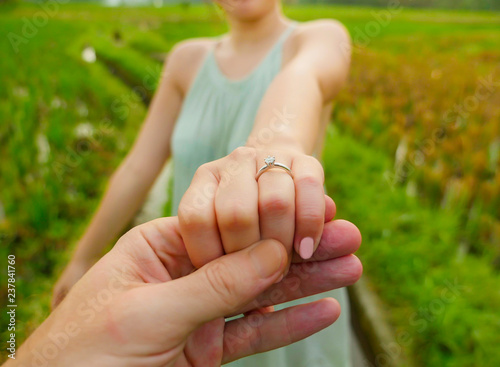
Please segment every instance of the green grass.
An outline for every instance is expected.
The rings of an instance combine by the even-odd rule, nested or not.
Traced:
[[[83,63],[71,47],[80,34],[84,25],[54,19],[17,55],[2,36],[0,43],[0,54],[5,55],[2,59],[0,98],[0,125],[1,157],[0,172],[1,202],[7,217],[0,221],[2,267],[9,252],[17,256],[18,331],[17,336],[21,342],[47,315],[51,288],[56,274],[67,260],[72,243],[96,206],[106,181],[130,144],[144,115],[144,107],[139,103],[128,109],[128,113],[113,112],[113,103],[126,107],[131,91],[111,76],[103,65]],[[6,18],[3,12],[0,25],[2,35],[23,25],[18,18]],[[82,138],[75,135],[75,127],[88,122],[94,129],[94,137]],[[37,140],[47,142],[51,152],[44,158],[40,155]],[[5,284],[2,277],[1,300],[5,299]],[[5,312],[1,318],[5,322]]]
[[[331,128],[323,157],[328,192],[336,201],[339,217],[347,219],[357,224],[363,235],[363,243],[359,254],[374,289],[385,302],[387,316],[396,331],[396,337],[400,348],[419,366],[494,366],[500,359],[500,352],[497,347],[499,340],[500,310],[500,275],[475,257],[461,253],[456,243],[460,233],[460,213],[436,209],[408,196],[404,188],[399,187],[392,189],[383,175],[391,169],[392,162],[386,155],[362,144],[354,139]]]
[[[456,207],[441,209],[431,192],[440,192],[440,182],[430,183],[417,172],[414,179],[425,188],[419,197],[407,195],[408,186],[390,186],[385,175],[393,169],[393,154],[399,140],[386,123],[407,107],[386,102],[404,94],[414,85],[426,89],[422,75],[398,74],[405,65],[429,74],[432,68],[443,68],[443,77],[460,92],[450,94],[447,85],[433,85],[433,92],[448,103],[455,103],[479,75],[484,75],[498,59],[499,13],[411,10],[405,9],[355,54],[351,81],[333,113],[338,129],[329,131],[324,158],[328,188],[337,203],[339,215],[356,223],[364,235],[364,244],[360,252],[367,275],[386,305],[388,317],[399,337],[408,332],[411,341],[401,345],[417,366],[491,366],[500,364],[498,331],[500,326],[499,270],[492,266],[498,244],[482,240],[477,253],[469,253],[467,238],[481,237],[482,221],[463,222],[464,210]],[[15,53],[5,36],[0,38],[0,208],[5,211],[5,218],[0,214],[1,267],[10,252],[17,256],[18,342],[22,341],[48,315],[51,287],[97,204],[111,173],[129,148],[145,113],[142,101],[132,90],[159,73],[161,64],[158,60],[177,42],[185,38],[219,35],[227,30],[219,15],[212,7],[108,9],[92,5],[62,5],[45,26]],[[374,19],[371,8],[324,7],[287,7],[287,14],[298,20],[328,17],[341,19],[354,35]],[[24,18],[31,19],[40,9],[35,4],[0,8],[0,34],[21,33]],[[81,61],[81,51],[88,44],[97,50],[98,62],[91,64]],[[452,301],[443,297],[443,292],[456,281],[460,286]],[[95,130],[92,137],[78,136],[75,128],[89,125]],[[475,66],[473,76],[465,80],[463,70],[470,60]],[[478,205],[476,216],[480,218],[495,205],[493,200],[484,208]],[[416,140],[428,133],[423,123],[412,138]],[[449,64],[451,54],[460,67]],[[47,155],[41,154],[47,144],[50,149]],[[0,295],[4,301],[6,292],[2,287]],[[145,92],[151,97],[154,85]],[[2,308],[2,323],[6,320]]]

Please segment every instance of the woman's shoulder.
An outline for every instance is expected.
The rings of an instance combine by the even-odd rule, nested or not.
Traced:
[[[325,36],[329,36],[340,39],[346,39],[350,38],[349,33],[347,29],[340,21],[333,19],[318,19],[310,21],[298,23],[297,30],[295,33],[295,37],[299,40],[303,40],[314,39],[318,36],[324,37]]]
[[[206,56],[213,46],[215,42],[215,38],[196,38],[184,40],[178,43],[172,48],[167,57],[166,62],[168,65],[168,69],[175,77],[178,84],[184,92],[186,92],[193,78]]]
[[[350,53],[350,38],[349,33],[342,23],[333,19],[319,19],[310,21],[297,23],[296,27],[291,35],[285,45],[283,56],[285,64],[302,52],[310,54],[311,49],[329,50],[341,48],[341,51],[346,51]]]
[[[215,42],[215,38],[195,38],[191,39],[184,40],[176,44],[169,53],[168,60],[172,62],[178,62],[182,64],[188,62],[192,62],[203,58],[213,46]]]

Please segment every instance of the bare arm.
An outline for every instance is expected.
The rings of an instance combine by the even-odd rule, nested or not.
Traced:
[[[182,95],[175,82],[172,71],[172,62],[167,62],[164,69],[160,86],[154,97],[141,130],[131,150],[119,167],[112,176],[102,200],[86,231],[80,240],[73,256],[74,260],[91,261],[100,257],[105,246],[118,235],[131,220],[142,204],[149,190],[170,154],[170,142],[174,124],[182,103]]]
[[[266,155],[276,155],[276,161],[289,165],[295,177],[291,180],[280,172],[268,172],[259,179],[259,214],[262,238],[274,238],[286,243],[292,238],[293,248],[304,258],[309,258],[318,246],[323,227],[325,204],[323,187],[324,183],[324,171],[318,160],[310,155],[320,152],[325,128],[325,113],[329,115],[331,101],[341,88],[347,77],[350,64],[350,38],[344,27],[336,21],[322,20],[305,24],[298,30],[295,54],[273,81],[268,90],[260,106],[252,132],[247,142],[247,146],[256,148],[260,167]],[[295,232],[284,233],[283,228],[292,228],[295,222]],[[283,208],[295,208],[287,212]],[[271,133],[262,134],[266,130]]]
[[[311,155],[320,132],[322,109],[331,102],[343,85],[347,77],[350,64],[350,39],[348,33],[342,25],[336,22],[327,20],[322,20],[309,23],[299,30],[297,36],[297,45],[295,54],[274,80],[267,91],[259,109],[253,130],[246,146],[278,148],[282,148],[286,150],[294,149]],[[261,131],[266,128],[276,132],[272,136],[272,140],[259,138]]]
[[[170,154],[170,143],[174,125],[180,110],[183,98],[183,91],[179,83],[179,67],[186,71],[184,59],[186,53],[182,45],[176,47],[171,53],[164,67],[160,84],[151,104],[143,126],[132,148],[117,170],[113,174],[100,204],[83,236],[78,243],[70,262],[54,287],[53,306],[57,305],[73,285],[102,254],[104,249],[125,227],[131,220],[142,204],[147,194]]]

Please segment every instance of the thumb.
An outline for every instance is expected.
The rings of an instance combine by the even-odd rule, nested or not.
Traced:
[[[275,240],[263,240],[244,250],[223,256],[207,264],[195,272],[185,277],[163,284],[160,297],[164,300],[161,312],[166,321],[171,324],[173,319],[186,333],[190,333],[201,325],[217,318],[233,314],[253,300],[266,289],[277,281],[283,273],[287,260],[286,250],[282,244]]]

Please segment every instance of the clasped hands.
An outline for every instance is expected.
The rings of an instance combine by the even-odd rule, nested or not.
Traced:
[[[259,200],[246,194],[238,175],[230,176],[223,190],[218,190],[222,182],[207,165],[201,168],[179,207],[179,217],[162,218],[134,228],[122,237],[111,251],[90,269],[63,301],[20,350],[18,364],[30,366],[36,358],[45,359],[50,366],[218,366],[246,356],[285,346],[315,333],[333,323],[340,315],[340,305],[330,298],[274,312],[273,305],[353,284],[361,276],[362,266],[353,254],[360,245],[361,237],[356,227],[347,221],[333,220],[336,204],[322,192],[310,173],[301,177],[296,165],[288,163],[294,171],[294,181],[284,172],[266,172],[259,180],[250,188]],[[299,254],[304,238],[313,238],[314,248],[301,257],[292,251],[293,246]],[[290,210],[287,197],[291,187],[294,191],[294,207]],[[250,204],[257,221],[242,210]],[[244,313],[241,318],[225,322],[225,317]],[[204,195],[214,193],[206,201],[196,197],[201,191]],[[313,191],[315,187],[320,189],[322,203],[318,202],[319,193]],[[232,205],[220,206],[223,201]],[[224,215],[216,208],[224,208]],[[281,179],[288,177],[289,183]]]

